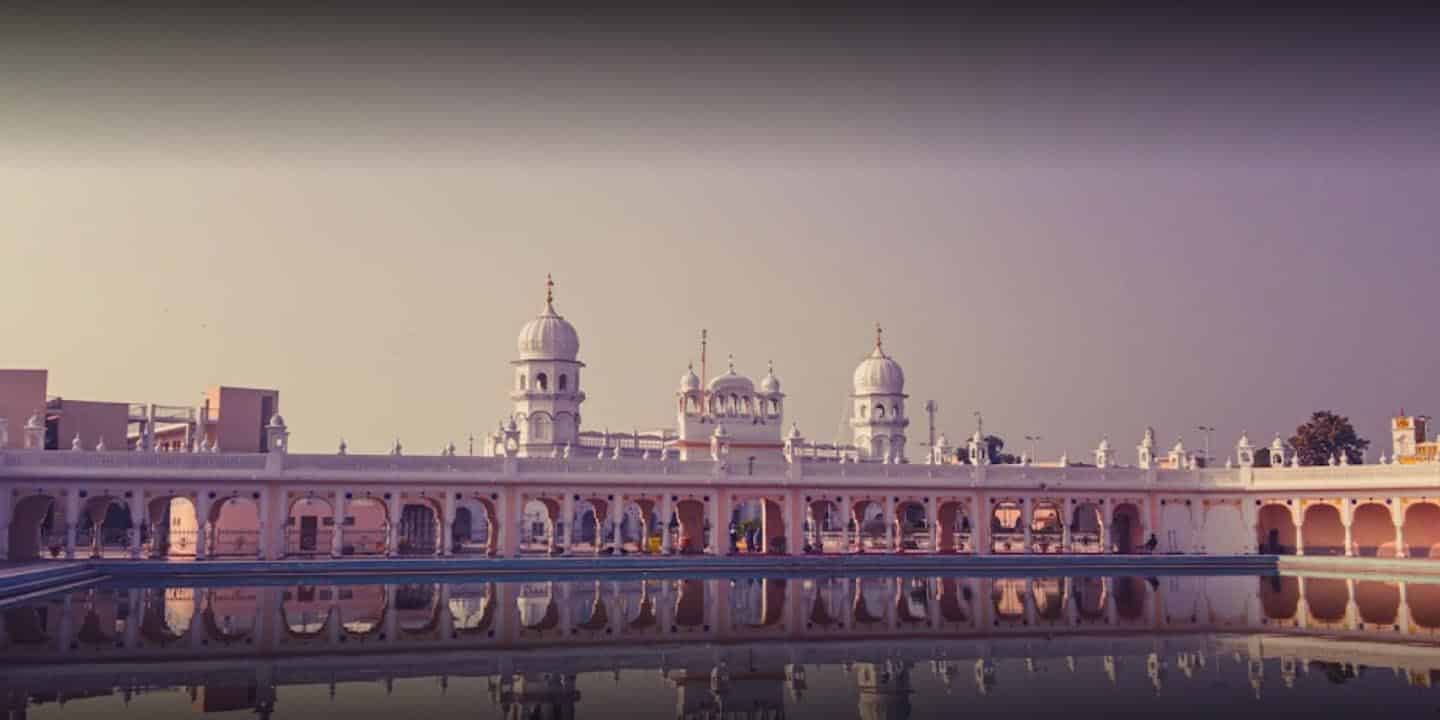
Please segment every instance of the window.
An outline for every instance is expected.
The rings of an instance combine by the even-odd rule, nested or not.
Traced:
[[[885,409],[883,405],[877,404],[874,409],[874,417],[877,419],[883,419],[885,416]]]
[[[543,392],[548,390],[548,376],[542,372],[536,375],[535,382],[537,389]]]
[[[527,389],[527,380],[525,374],[521,373],[518,377],[518,385],[519,389],[523,391]]]
[[[568,380],[567,375],[562,373],[558,378],[558,383],[557,387],[559,391],[567,391]]]

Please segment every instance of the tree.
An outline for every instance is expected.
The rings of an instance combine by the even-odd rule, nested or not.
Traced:
[[[1019,464],[1019,458],[1015,455],[1003,452],[1005,444],[1004,440],[998,436],[994,435],[988,435],[984,438],[986,445],[987,451],[989,458],[991,464]]]
[[[1333,456],[1338,462],[1342,454],[1351,465],[1363,463],[1364,453],[1370,444],[1368,440],[1359,437],[1347,417],[1337,415],[1329,410],[1315,412],[1308,421],[1298,427],[1289,442],[1297,455],[1301,464],[1307,466],[1328,464]]]

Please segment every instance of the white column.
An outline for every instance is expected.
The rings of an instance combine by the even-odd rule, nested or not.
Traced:
[[[338,490],[333,493],[332,506],[332,523],[333,523],[330,554],[332,558],[342,558],[344,545],[343,532],[344,521],[347,513],[347,503],[344,490]]]
[[[901,551],[897,528],[896,508],[893,496],[887,496],[884,503],[884,509],[886,517],[886,538],[888,550],[893,553]]]
[[[1113,541],[1114,519],[1114,511],[1116,503],[1114,498],[1104,498],[1104,526],[1102,529],[1102,554],[1113,554],[1115,545]]]
[[[386,501],[388,518],[387,525],[386,557],[396,557],[399,541],[399,527],[402,511],[402,507],[398,493],[392,493],[391,497]],[[393,588],[387,588],[387,594],[393,595]]]
[[[560,515],[552,529],[552,546],[557,547],[568,553],[575,534],[573,524],[575,513],[575,507],[573,497],[573,493],[567,490],[562,500]]]
[[[790,555],[798,554],[800,550],[799,543],[791,540],[798,540],[803,537],[803,533],[796,532],[797,519],[794,511],[795,499],[794,492],[786,492],[782,497],[781,515],[784,532],[785,554]],[[766,538],[766,549],[769,549],[770,538]]]
[[[850,524],[853,519],[853,510],[851,506],[852,497],[848,496],[843,496],[838,499],[841,507],[841,541],[840,554],[848,554],[851,550],[851,536],[849,528]]]
[[[1033,506],[1033,498],[1026,496],[1021,498],[1021,519],[1023,534],[1023,554],[1030,554],[1032,551],[1032,528],[1033,520],[1032,516]]]
[[[622,546],[622,528],[624,496],[617,493],[615,496],[615,500],[611,502],[608,511],[612,525],[613,540],[614,548],[614,554],[620,555]]]
[[[932,497],[927,507],[927,521],[931,542],[930,553],[939,553],[941,546],[941,531],[939,519],[939,513],[940,499],[937,497]],[[939,625],[933,625],[935,628]]]
[[[66,495],[65,517],[66,523],[65,534],[65,558],[73,560],[75,557],[77,530],[80,513],[78,490],[71,488]]]
[[[670,493],[667,490],[661,502],[660,522],[661,524],[662,538],[661,549],[662,554],[668,555],[672,552],[673,546],[672,535],[670,525],[673,514],[673,504]]]
[[[440,543],[435,554],[446,557],[453,555],[453,525],[456,514],[456,499],[454,489],[446,489],[442,513],[442,521],[440,531]]]
[[[148,524],[148,508],[145,502],[143,490],[137,487],[132,492],[128,505],[131,522],[131,528],[129,532],[129,554],[132,559],[140,559],[142,555],[141,539],[142,535],[141,528]],[[139,613],[139,609],[133,611]]]
[[[1348,557],[1354,555],[1352,525],[1353,527],[1353,505],[1342,498],[1341,502],[1340,511],[1341,519],[1343,524],[1344,536],[1343,555]]]
[[[193,504],[196,517],[196,542],[195,557],[197,561],[206,559],[209,548],[208,538],[209,526],[210,500],[204,489],[196,492]],[[196,589],[197,599],[200,591]]]
[[[1305,542],[1303,530],[1303,526],[1305,518],[1305,512],[1300,498],[1293,498],[1290,510],[1292,517],[1292,521],[1296,529],[1296,556],[1303,556]]]
[[[272,501],[270,489],[267,487],[262,489],[259,501],[258,523],[259,533],[256,552],[257,559],[264,560],[271,555],[270,551],[272,542],[271,520],[270,506]]]
[[[1061,498],[1057,503],[1059,508],[1062,532],[1061,553],[1071,553],[1072,535],[1072,524],[1074,517],[1074,509],[1067,498]]]
[[[1397,497],[1392,500],[1392,521],[1395,531],[1395,537],[1396,557],[1401,558],[1408,557],[1408,553],[1405,544],[1403,530],[1404,514],[1403,499]]]

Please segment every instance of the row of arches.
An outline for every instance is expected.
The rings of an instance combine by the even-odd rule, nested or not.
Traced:
[[[1340,509],[1331,503],[1314,503],[1297,512],[1302,521],[1297,525],[1294,504],[1266,503],[1259,508],[1256,528],[1258,549],[1261,553],[1382,557],[1440,557],[1440,504],[1426,502],[1410,504],[1401,515],[1401,523],[1397,526],[1390,501],[1367,501],[1352,503],[1348,525]]]
[[[679,396],[679,409],[682,414],[694,416],[704,414],[712,417],[769,418],[780,418],[783,414],[783,400],[778,394],[770,396],[720,392],[709,394],[698,391],[692,391]]]

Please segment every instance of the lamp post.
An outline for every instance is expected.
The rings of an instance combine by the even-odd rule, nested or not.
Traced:
[[[1031,448],[1030,456],[1032,464],[1038,458],[1038,443],[1044,438],[1039,435],[1025,435],[1024,439],[1030,442]]]
[[[1214,427],[1203,425],[1199,425],[1195,428],[1204,433],[1204,447],[1205,467],[1209,467],[1211,460],[1210,454],[1211,444],[1211,434],[1215,431]]]

